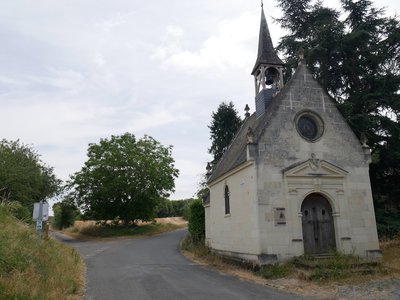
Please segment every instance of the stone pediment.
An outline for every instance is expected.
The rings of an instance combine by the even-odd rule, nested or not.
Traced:
[[[319,177],[338,178],[342,178],[346,176],[348,172],[341,168],[326,161],[317,159],[314,157],[308,160],[301,163],[295,164],[283,170],[284,177]]]

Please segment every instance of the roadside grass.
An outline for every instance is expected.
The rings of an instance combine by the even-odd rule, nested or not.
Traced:
[[[6,204],[0,204],[0,299],[81,299],[84,287],[84,265],[76,251],[54,240],[40,240],[36,238],[34,228],[18,220],[10,214]]]
[[[305,282],[312,282],[322,284],[339,283],[353,284],[366,282],[377,279],[400,278],[400,239],[396,240],[388,241],[382,244],[383,254],[383,258],[382,262],[371,262],[354,255],[345,255],[337,252],[325,257],[318,257],[306,256],[298,257],[281,264],[266,265],[259,267],[239,264],[235,262],[212,253],[204,244],[204,241],[197,242],[192,240],[191,236],[186,236],[181,243],[181,248],[184,254],[189,258],[195,261],[215,267],[221,270],[231,269],[234,264],[237,269],[246,272],[250,272],[259,277],[270,280],[285,278],[290,279],[295,279]]]
[[[254,270],[255,275],[259,276],[266,279],[275,279],[287,277],[293,275],[295,272],[295,267],[293,263],[292,262],[288,262],[284,264],[276,264],[263,266],[258,269]]]
[[[186,224],[180,224],[166,223],[162,224],[158,223],[146,223],[133,226],[129,226],[110,224],[97,224],[92,221],[81,223],[76,223],[73,227],[67,228],[64,232],[73,236],[77,238],[84,238],[89,237],[98,238],[121,237],[130,237],[151,236],[167,232],[176,230],[181,228],[186,227]]]
[[[317,282],[331,282],[333,281],[341,283],[358,283],[375,278],[388,275],[389,271],[381,262],[373,261],[368,261],[355,255],[348,254],[344,254],[337,252],[335,252],[326,257],[303,256],[295,258],[291,262],[295,267],[302,279]]]
[[[190,235],[186,235],[186,236],[181,242],[180,246],[181,250],[186,257],[199,263],[207,264],[214,267],[219,268],[227,268],[228,262],[221,257],[214,254],[210,250],[205,244],[204,240],[197,241],[193,239]]]
[[[181,249],[189,252],[193,254],[198,257],[209,257],[211,253],[210,249],[209,248],[205,246],[204,240],[197,241],[193,239],[190,235],[186,235],[186,236],[181,242]]]
[[[385,267],[389,269],[394,273],[399,275],[400,277],[400,235],[398,235],[396,239],[383,241],[380,244],[384,255],[383,256],[383,260],[382,262]]]

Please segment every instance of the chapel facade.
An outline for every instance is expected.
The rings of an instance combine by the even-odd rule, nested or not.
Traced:
[[[206,243],[214,251],[220,254],[260,264],[284,261],[290,258],[306,254],[315,255],[324,255],[336,250],[346,254],[353,253],[363,257],[376,258],[380,256],[374,209],[369,175],[370,151],[364,140],[362,144],[336,107],[334,102],[312,75],[301,56],[297,69],[291,79],[284,86],[283,81],[284,64],[274,50],[265,16],[262,8],[258,52],[253,72],[255,87],[255,114],[248,113],[233,141],[220,160],[208,175],[209,197],[204,201],[206,224]]]

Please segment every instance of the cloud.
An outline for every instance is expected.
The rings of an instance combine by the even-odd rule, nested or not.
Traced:
[[[185,159],[177,159],[176,162],[176,166],[180,171],[179,177],[176,181],[176,186],[180,188],[176,190],[176,191],[172,196],[173,199],[181,199],[195,196],[196,191],[199,189],[198,182],[200,182],[202,175],[199,171],[204,169],[204,163],[198,161],[194,162],[193,160]],[[194,177],[196,180],[194,181]]]
[[[106,60],[105,60],[103,55],[98,51],[96,51],[94,55],[93,62],[94,60],[95,65],[99,67],[103,67],[106,63]]]
[[[157,48],[152,57],[162,61],[165,67],[170,67],[185,71],[202,70],[206,70],[218,68],[224,70],[232,68],[246,68],[252,61],[252,60],[258,32],[253,29],[257,27],[258,17],[247,12],[234,19],[221,21],[218,25],[217,32],[205,40],[197,50],[193,50],[185,49],[182,45],[185,37],[185,33],[181,28],[174,26],[166,28],[167,43]]]
[[[157,128],[168,125],[172,123],[176,123],[184,121],[187,121],[191,119],[189,116],[183,114],[179,115],[171,111],[151,111],[146,113],[140,112],[133,114],[134,120],[133,120],[127,124],[127,128],[135,131],[144,132],[148,130],[153,128]]]
[[[102,32],[108,33],[116,27],[117,27],[126,23],[131,15],[131,13],[127,13],[117,12],[110,17],[101,21],[96,24],[96,27],[100,28]]]
[[[182,173],[176,183],[176,193],[173,198],[184,198],[192,196],[206,163],[210,158],[206,148],[210,145],[208,127],[211,113],[222,100],[232,100],[240,111],[253,95],[252,79],[249,74],[255,58],[259,21],[259,6],[238,0],[193,2],[180,0],[170,2],[161,9],[159,2],[130,0],[102,1],[63,1],[43,0],[34,5],[25,0],[0,1],[2,14],[0,30],[3,46],[0,50],[2,65],[0,73],[0,102],[2,106],[2,117],[0,121],[1,137],[13,140],[18,138],[25,143],[32,144],[43,156],[43,161],[55,167],[56,173],[63,178],[80,169],[85,158],[88,143],[97,143],[99,139],[128,132],[134,133],[138,137],[149,134],[165,145],[174,145],[173,154]]]

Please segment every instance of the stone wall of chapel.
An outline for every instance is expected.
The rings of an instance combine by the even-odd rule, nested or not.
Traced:
[[[259,153],[263,160],[265,165],[277,167],[282,169],[298,161],[303,161],[310,158],[311,153],[315,153],[317,158],[326,160],[332,163],[344,167],[352,167],[367,166],[362,148],[357,138],[341,115],[332,101],[325,93],[323,89],[313,80],[311,75],[306,74],[299,76],[290,83],[290,88],[281,92],[282,101],[275,109],[270,117],[269,123],[258,145]],[[305,110],[311,110],[318,114],[324,121],[324,133],[318,141],[314,142],[307,142],[297,133],[296,126],[294,122],[297,114]]]
[[[263,182],[264,189],[258,191],[259,199],[260,240],[262,252],[266,254],[276,254],[279,260],[285,260],[291,257],[302,255],[304,250],[302,240],[301,205],[306,196],[312,193],[320,193],[331,203],[334,220],[336,245],[338,250],[344,253],[352,253],[362,256],[366,256],[366,251],[379,249],[374,210],[367,168],[348,168],[349,173],[346,177],[339,179],[330,178],[321,180],[318,188],[315,187],[312,179],[300,179],[294,184],[288,184],[286,179],[278,171],[274,174],[273,168],[267,170],[264,179],[259,179],[259,183]],[[286,225],[276,225],[274,218],[274,212],[275,208],[284,208],[286,213]]]
[[[293,204],[293,198],[289,194],[283,178],[283,169],[311,158],[311,154],[315,154],[317,159],[324,160],[349,172],[344,181],[343,195],[337,195],[335,190],[331,198],[335,201],[346,203],[347,211],[338,211],[335,217],[335,229],[338,249],[347,252],[355,250],[357,254],[365,256],[367,250],[375,250],[379,248],[376,230],[375,217],[368,171],[369,166],[360,143],[332,101],[318,84],[313,80],[311,75],[305,73],[290,83],[290,88],[283,91],[282,100],[270,115],[270,119],[258,144],[257,175],[258,187],[257,194],[259,205],[260,235],[262,252],[269,254],[278,254],[281,260],[294,255],[300,255],[303,250],[297,230],[301,224],[301,212]],[[310,142],[303,139],[297,131],[295,123],[295,118],[298,113],[305,110],[313,111],[321,117],[324,123],[324,132],[321,138],[315,142]],[[275,226],[272,218],[275,207],[285,208],[288,218],[286,226]],[[299,194],[296,199],[301,202],[304,198]],[[318,191],[308,190],[309,193]]]
[[[224,179],[210,187],[210,205],[205,208],[206,218],[206,241],[212,249],[236,253],[244,253],[256,255],[260,254],[259,235],[257,213],[258,208],[256,196],[255,177],[255,167],[252,165]],[[230,192],[230,214],[225,215],[225,205],[224,192],[227,184]]]
[[[280,103],[269,116],[270,119],[258,144],[257,174],[258,180],[258,195],[260,203],[272,203],[284,197],[282,183],[282,170],[294,164],[308,160],[314,153],[317,159],[324,160],[343,169],[362,168],[367,170],[369,166],[360,143],[337,109],[332,101],[312,78],[313,77],[305,72],[304,76],[297,76],[298,80],[293,80],[290,84],[290,88],[281,92],[282,99]],[[314,142],[310,142],[301,137],[296,128],[295,121],[296,115],[303,110],[313,111],[321,117],[324,123],[324,132],[321,138]]]
[[[260,221],[260,240],[262,252],[266,254],[275,254],[280,261],[294,256],[303,255],[303,250],[302,243],[292,241],[299,237],[295,230],[298,225],[299,218],[297,208],[285,195],[286,188],[281,169],[275,168],[268,168],[262,175],[258,177],[258,184],[259,188],[257,192],[258,193],[259,207],[258,217]],[[277,225],[275,221],[275,209],[284,209],[286,217],[286,225]]]

